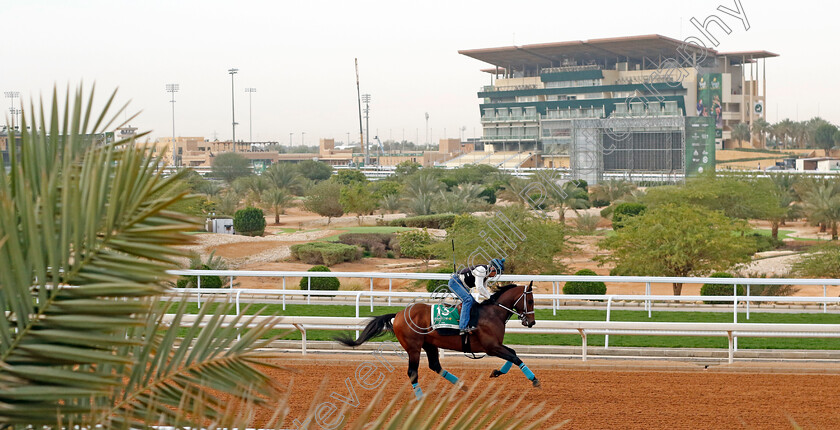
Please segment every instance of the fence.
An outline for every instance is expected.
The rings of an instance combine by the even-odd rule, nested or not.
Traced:
[[[746,319],[750,320],[751,302],[800,303],[817,303],[822,304],[824,314],[828,312],[828,304],[840,304],[840,297],[827,297],[827,287],[840,285],[840,280],[826,279],[752,278],[720,278],[604,276],[549,275],[501,275],[498,282],[551,282],[552,294],[534,294],[534,301],[550,304],[554,316],[562,300],[606,300],[606,324],[614,323],[611,319],[612,304],[618,300],[642,302],[649,318],[653,315],[653,302],[689,302],[706,301],[732,303],[734,325],[738,324],[739,303],[743,303]],[[374,297],[388,298],[387,305],[392,306],[392,298],[432,299],[440,296],[432,293],[422,292],[393,292],[393,280],[449,280],[449,274],[429,273],[334,272],[252,271],[229,271],[175,270],[169,274],[197,276],[197,288],[175,290],[181,294],[195,294],[199,305],[201,294],[215,294],[233,296],[237,314],[240,313],[242,296],[280,297],[283,309],[286,310],[286,296],[305,297],[310,305],[312,296],[335,296],[353,298],[355,307],[355,317],[359,319],[362,296],[370,297],[370,311],[374,312]],[[562,295],[560,283],[569,281],[598,281],[608,283],[645,283],[645,294],[631,295]],[[680,296],[651,294],[651,283],[701,283],[733,285],[733,296]],[[822,285],[823,297],[757,296],[750,295],[751,285]],[[370,291],[323,291],[311,290],[312,277],[365,278],[370,280]],[[282,289],[247,289],[233,288],[235,277],[270,277],[282,279]],[[200,289],[201,276],[222,276],[230,279],[230,289]],[[307,278],[307,290],[287,290],[286,277]],[[373,279],[389,279],[388,291],[374,291]],[[732,349],[737,351],[737,338],[744,329],[731,330]],[[610,330],[604,328],[605,341],[605,348],[609,347]],[[745,286],[746,295],[737,295],[738,285]],[[547,323],[554,325],[555,321],[540,321],[541,325]],[[643,324],[677,324],[673,323],[638,323]],[[751,329],[759,325],[749,324]],[[715,330],[720,334],[727,330]]]

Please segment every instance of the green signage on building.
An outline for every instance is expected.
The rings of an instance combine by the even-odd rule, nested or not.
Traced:
[[[698,79],[697,98],[697,109],[696,107],[697,116],[714,118],[715,133],[715,137],[719,139],[722,138],[723,121],[722,116],[722,74],[718,73],[700,75]]]
[[[713,118],[700,116],[698,117],[686,117],[685,138],[686,145],[685,162],[685,169],[686,177],[696,176],[705,172],[712,172],[715,168],[715,126]]]

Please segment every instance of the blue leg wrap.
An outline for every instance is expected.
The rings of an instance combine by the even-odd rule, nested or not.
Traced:
[[[459,380],[457,377],[445,370],[442,370],[441,375],[442,376],[447,380],[453,384],[457,384],[458,380]]]
[[[422,398],[423,392],[422,394],[422,390],[419,386],[419,383],[413,383],[412,386],[414,390],[415,395],[418,401],[419,400]]]
[[[506,361],[499,371],[500,373],[505,374],[509,371],[512,366],[513,363],[508,361]]]
[[[536,379],[535,378],[535,376],[533,372],[523,363],[519,366],[525,376],[530,380]]]

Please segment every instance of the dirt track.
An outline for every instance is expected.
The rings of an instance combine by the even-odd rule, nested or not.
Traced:
[[[531,359],[526,361],[542,383],[542,389],[534,389],[517,368],[495,381],[488,378],[490,371],[502,363],[494,358],[472,361],[451,353],[441,359],[444,368],[471,384],[500,383],[517,392],[526,392],[533,397],[533,403],[547,402],[548,409],[561,408],[555,416],[558,420],[572,419],[568,429],[594,429],[611,428],[634,429],[767,429],[792,428],[791,419],[803,428],[840,428],[840,365],[806,365],[778,364],[715,366],[708,368],[688,363],[591,361],[585,365],[577,361]],[[372,353],[368,355],[338,356],[311,356],[306,359],[294,354],[278,362],[300,370],[299,374],[273,370],[270,375],[286,386],[294,378],[285,428],[293,428],[292,419],[303,420],[308,408],[330,400],[331,392],[347,397],[346,378],[353,383],[361,405],[349,413],[351,421],[369,403],[378,390],[385,390],[388,401],[406,386],[406,362],[394,356],[388,356],[387,361],[396,367],[390,372],[380,364],[380,369],[385,375],[385,383],[371,391],[360,388],[354,377],[357,366],[365,361],[377,362]],[[426,394],[434,395],[450,385],[427,369],[424,356],[420,370],[420,383]],[[327,384],[325,390],[319,393],[321,383]],[[320,428],[313,422],[308,428]]]

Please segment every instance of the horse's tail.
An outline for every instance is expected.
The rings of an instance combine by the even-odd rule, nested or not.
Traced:
[[[350,337],[344,336],[337,336],[333,338],[335,340],[347,346],[354,347],[358,346],[372,339],[393,331],[392,320],[397,314],[387,314],[372,318],[372,319],[362,331],[358,339],[354,340]]]

